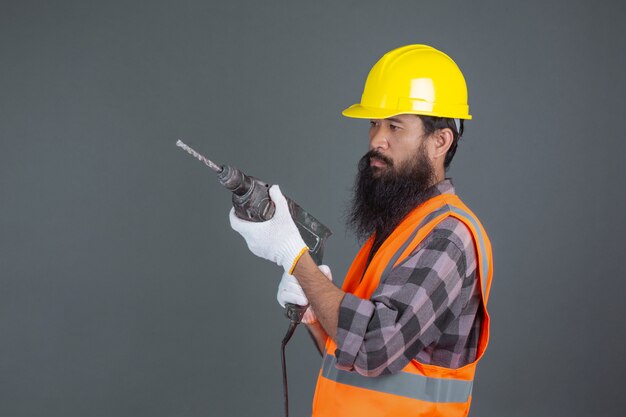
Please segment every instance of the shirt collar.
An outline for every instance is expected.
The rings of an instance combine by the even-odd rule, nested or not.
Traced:
[[[454,186],[451,178],[445,178],[445,179],[436,184],[431,187],[432,196],[443,194],[456,194]]]

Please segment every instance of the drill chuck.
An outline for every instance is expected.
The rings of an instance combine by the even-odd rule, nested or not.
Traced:
[[[233,193],[232,200],[236,215],[243,219],[251,221],[260,222],[268,220],[272,218],[275,211],[275,207],[269,196],[269,184],[263,182],[255,178],[245,174],[236,168],[224,164],[222,171],[218,175],[218,180],[222,185]]]

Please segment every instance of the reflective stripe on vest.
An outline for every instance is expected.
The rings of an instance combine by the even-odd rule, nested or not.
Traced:
[[[440,403],[453,402],[467,402],[471,394],[473,381],[433,378],[406,372],[376,377],[366,377],[354,372],[336,369],[336,358],[326,353],[322,367],[322,376],[336,382],[352,386],[424,401]]]
[[[481,277],[483,277],[482,282],[482,290],[483,294],[487,294],[487,278],[489,275],[489,267],[488,256],[486,250],[485,241],[485,237],[480,226],[477,222],[474,216],[459,208],[453,206],[449,206],[450,211],[460,215],[465,219],[469,221],[474,227],[476,231],[475,235],[478,239],[477,246],[480,253],[481,264],[480,267]]]

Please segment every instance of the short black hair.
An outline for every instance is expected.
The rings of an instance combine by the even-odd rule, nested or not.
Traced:
[[[431,116],[418,115],[423,123],[425,133],[429,135],[440,129],[449,128],[453,131],[453,141],[444,159],[444,169],[447,171],[452,160],[456,152],[458,142],[463,134],[464,130],[464,120],[460,118],[460,128],[457,130],[456,124],[454,119],[450,118]]]

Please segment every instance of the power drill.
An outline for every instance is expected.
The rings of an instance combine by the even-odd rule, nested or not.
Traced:
[[[175,144],[204,163],[217,173],[219,182],[226,188],[232,192],[232,200],[236,215],[242,219],[255,222],[262,222],[272,218],[276,208],[269,196],[269,189],[271,185],[245,174],[236,168],[226,165],[221,166],[214,163],[185,144],[180,139]],[[322,262],[325,241],[332,233],[329,228],[324,225],[318,220],[303,209],[290,198],[286,197],[290,213],[304,241],[310,249],[310,255],[319,266]]]
[[[217,165],[179,140],[175,143],[190,154],[204,163],[217,173],[219,182],[226,188],[232,192],[232,200],[236,215],[240,218],[248,221],[261,222],[272,218],[275,211],[275,204],[270,200],[269,191],[270,185],[244,173],[236,168],[226,165]],[[323,253],[325,242],[332,233],[329,228],[324,225],[318,220],[303,209],[291,199],[286,197],[290,213],[306,245],[310,248],[309,252],[314,261],[319,265],[322,263]],[[285,306],[285,314],[290,321],[290,325],[281,344],[281,353],[283,376],[284,399],[285,415],[288,417],[288,399],[287,378],[285,360],[285,346],[290,339],[309,305],[301,306],[288,303]]]

